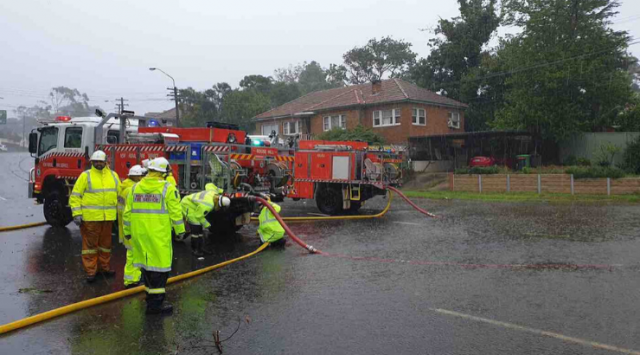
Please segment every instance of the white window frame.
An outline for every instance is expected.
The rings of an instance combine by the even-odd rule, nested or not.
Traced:
[[[412,123],[413,125],[422,126],[426,126],[427,119],[426,116],[426,110],[423,108],[413,108],[412,111]],[[424,119],[424,123],[420,123],[420,118]],[[420,112],[422,112],[422,115],[420,115]]]
[[[334,128],[340,128],[344,130],[346,129],[346,116],[344,115],[335,115],[331,116],[324,116],[323,119],[323,131],[325,132],[330,130]],[[334,118],[338,117],[338,126],[336,127],[332,127],[332,122]]]
[[[283,122],[283,135],[295,135],[300,133],[300,121],[286,121],[288,122]],[[293,132],[291,132],[291,128],[293,128]]]
[[[401,115],[401,110],[399,109],[391,109],[389,110],[379,110],[373,111],[373,127],[384,127],[397,126],[401,125],[400,119]],[[385,111],[391,111],[391,118],[393,122],[389,124],[383,124],[383,117],[382,112],[384,112]],[[378,119],[379,123],[377,125],[376,123],[376,119]]]
[[[448,127],[456,129],[460,129],[460,113],[458,112],[450,111],[448,115]]]
[[[264,135],[269,136],[274,127],[275,127],[276,133],[279,134],[280,128],[279,129],[279,124],[275,123],[277,124],[263,124],[262,127],[262,135]],[[272,128],[267,132],[265,132],[265,127],[267,127]]]

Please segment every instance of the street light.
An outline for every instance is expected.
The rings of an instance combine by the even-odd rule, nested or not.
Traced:
[[[176,114],[176,127],[179,127],[179,113],[178,96],[177,89],[174,78],[170,75],[159,68],[152,67],[148,70],[153,71],[157,70],[159,71],[170,78],[172,80],[173,84],[173,88],[175,104]]]

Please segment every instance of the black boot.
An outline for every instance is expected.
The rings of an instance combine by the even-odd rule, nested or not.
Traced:
[[[202,237],[193,238],[193,235],[191,241],[192,254],[195,256],[200,257],[204,256],[204,254],[202,250],[202,244],[203,242]]]
[[[200,251],[207,255],[212,255],[213,253],[212,247],[211,244],[208,239],[204,239],[204,237],[202,243],[201,241],[201,246]]]
[[[173,306],[171,304],[167,303],[163,303],[160,307],[156,308],[151,308],[147,307],[146,312],[146,314],[171,314],[173,310]]]

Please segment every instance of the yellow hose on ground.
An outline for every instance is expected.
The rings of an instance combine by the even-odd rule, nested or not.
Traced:
[[[5,227],[0,227],[0,232],[3,232],[16,230],[23,229],[40,226],[45,225],[48,223],[46,222],[39,222],[35,223],[32,223],[28,224],[20,225]]]
[[[379,218],[385,215],[389,211],[391,204],[393,196],[392,194],[389,194],[388,202],[385,208],[380,212],[376,214],[372,215],[363,215],[343,216],[311,217],[281,217],[285,221],[307,221],[338,220],[366,219]],[[252,217],[251,220],[254,221],[259,221],[258,217]]]
[[[136,294],[145,290],[144,286],[140,286],[133,288],[121,291],[79,302],[48,311],[0,326],[0,334],[4,334],[27,326],[42,322],[46,320],[71,313],[79,310],[106,303],[115,300]],[[244,255],[224,262],[177,276],[169,278],[167,283],[169,284],[191,278],[216,269],[223,267],[250,257],[257,254],[265,249],[270,244],[266,242],[253,252]]]

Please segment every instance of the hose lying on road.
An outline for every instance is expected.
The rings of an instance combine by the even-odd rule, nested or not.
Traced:
[[[27,326],[42,322],[46,320],[71,313],[79,310],[106,303],[115,300],[130,296],[145,291],[145,286],[139,286],[137,287],[121,291],[79,302],[48,311],[0,326],[0,334],[4,334]],[[259,248],[252,252],[236,258],[214,265],[187,273],[173,277],[168,279],[168,284],[180,281],[197,276],[202,274],[231,264],[253,256],[264,250],[269,244],[268,242],[261,245]]]
[[[391,205],[392,199],[393,194],[390,194],[386,207],[380,212],[376,214],[370,215],[356,215],[334,216],[324,216],[302,217],[281,217],[283,221],[314,221],[337,220],[357,220],[379,218],[385,215],[389,210]],[[260,220],[256,217],[252,217],[251,220],[254,221]]]
[[[387,186],[387,189],[394,192],[400,196],[402,198],[410,205],[419,212],[430,217],[434,218],[438,218],[437,216],[419,207],[401,192],[396,188],[391,186]]]
[[[28,224],[20,225],[5,227],[0,227],[0,232],[4,232],[16,230],[29,228],[34,227],[42,226],[47,224],[47,222],[39,222],[35,223],[32,223]]]

